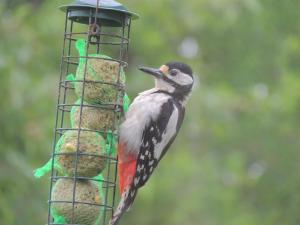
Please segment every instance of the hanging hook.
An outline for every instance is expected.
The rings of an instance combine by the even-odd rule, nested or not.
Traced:
[[[94,23],[95,24],[91,24],[89,30],[89,42],[92,44],[96,44],[100,42],[100,27],[99,25]],[[93,39],[95,40],[96,38],[96,41],[93,41]]]
[[[99,35],[100,31],[100,26],[98,24],[94,23],[90,25],[89,32],[91,36],[95,36]]]
[[[97,0],[97,4],[94,17],[94,21],[93,24],[90,25],[89,30],[89,41],[92,42],[93,42],[92,39],[94,38],[96,39],[96,43],[93,44],[97,44],[100,40],[100,27],[97,23],[97,16],[99,8],[99,4],[100,0]]]

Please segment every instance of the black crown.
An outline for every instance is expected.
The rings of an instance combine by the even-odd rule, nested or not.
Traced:
[[[173,62],[169,62],[165,65],[169,67],[169,70],[173,69],[177,69],[186,74],[191,75],[189,76],[193,77],[192,73],[193,74],[191,67],[184,63],[180,62],[172,61]]]

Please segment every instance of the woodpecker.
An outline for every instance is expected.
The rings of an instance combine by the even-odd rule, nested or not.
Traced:
[[[174,140],[181,126],[185,112],[185,104],[191,92],[194,82],[192,70],[188,65],[180,62],[169,62],[157,69],[146,67],[139,67],[141,71],[154,76],[155,82],[155,87],[139,94],[131,104],[123,122],[120,127],[120,134],[118,150],[118,171],[120,183],[121,200],[110,221],[110,225],[116,225],[124,212],[129,210],[137,194],[139,188],[145,184]]]

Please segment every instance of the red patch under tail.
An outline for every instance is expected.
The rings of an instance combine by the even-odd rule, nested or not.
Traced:
[[[125,145],[120,143],[118,147],[118,168],[119,180],[120,192],[123,193],[126,187],[128,187],[132,184],[136,171],[136,157],[132,154],[128,154],[126,150],[126,146]]]

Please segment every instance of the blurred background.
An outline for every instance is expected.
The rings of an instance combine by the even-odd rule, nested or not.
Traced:
[[[129,69],[127,71],[127,91],[132,99],[141,91],[153,86],[153,79],[136,70],[138,65],[158,67],[169,60],[181,60],[193,66],[196,80],[195,88],[187,108],[185,121],[177,139],[146,187],[141,190],[131,211],[123,217],[121,224],[166,225],[300,225],[300,178],[299,174],[300,118],[300,0],[150,0],[121,0],[129,9],[139,13],[141,17],[132,23]],[[64,14],[57,7],[70,1],[65,0],[2,0],[0,4],[0,144],[0,225],[41,225],[46,223],[49,182],[47,178],[35,181],[31,172],[48,160],[52,150],[52,146],[64,21]]]

